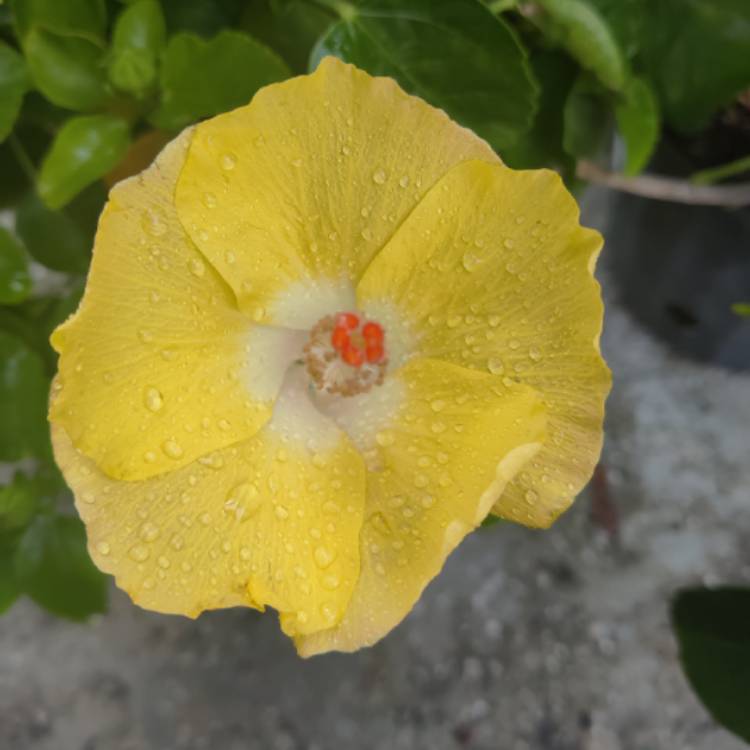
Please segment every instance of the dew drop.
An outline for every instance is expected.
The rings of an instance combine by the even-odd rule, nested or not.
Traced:
[[[198,258],[194,258],[189,261],[188,266],[191,273],[195,276],[200,278],[204,275],[205,271],[205,265],[202,260]]]
[[[230,171],[234,169],[237,163],[237,156],[229,151],[221,156],[220,161],[220,165],[222,169],[226,171]]]
[[[276,517],[280,520],[284,520],[288,518],[289,514],[288,510],[283,506],[277,505],[274,512]]]
[[[491,327],[495,328],[496,327],[500,324],[501,320],[500,316],[496,315],[493,315],[488,318],[488,323]]]
[[[474,272],[481,263],[481,258],[480,258],[472,253],[465,253],[462,258],[462,265],[464,269],[468,272]]]
[[[314,559],[317,566],[321,568],[325,568],[331,565],[336,555],[322,545],[315,548],[314,553]]]
[[[100,541],[102,542],[97,543],[96,548],[101,555],[106,556],[110,554],[111,549],[109,544],[105,541]]]
[[[383,185],[386,181],[387,178],[386,173],[383,169],[377,169],[373,174],[372,178],[375,183],[379,185]]]
[[[177,441],[173,439],[168,439],[162,444],[162,449],[166,456],[172,459],[177,460],[183,456],[183,449]]]
[[[214,193],[210,192],[205,192],[202,197],[203,204],[208,208],[215,208],[218,202],[217,197]]]
[[[431,401],[430,405],[432,410],[436,412],[439,412],[443,410],[446,404],[444,400],[440,399],[436,399]]]
[[[148,559],[150,553],[148,548],[144,545],[136,545],[131,547],[128,553],[130,557],[134,560],[138,562],[143,562]]]
[[[498,358],[489,358],[487,361],[487,368],[491,374],[498,375],[503,373],[505,368],[503,362]]]
[[[148,209],[142,213],[142,225],[144,230],[150,235],[156,237],[163,236],[168,231],[168,227],[160,213],[152,209]]]
[[[388,431],[380,431],[375,434],[375,439],[378,445],[382,447],[386,447],[391,445],[395,442],[395,438],[392,432]]]
[[[540,350],[537,347],[533,346],[529,348],[529,356],[533,361],[537,362],[542,359],[542,355]]]
[[[399,180],[399,185],[403,188],[407,188],[409,184],[410,180],[408,176],[407,175],[403,175]]]
[[[146,388],[144,395],[144,406],[150,411],[157,412],[163,408],[163,397],[160,391],[154,387]]]
[[[141,539],[147,542],[152,542],[159,536],[159,527],[152,522],[146,521],[140,526],[139,535]]]
[[[340,579],[337,575],[333,574],[327,574],[322,578],[322,583],[325,588],[329,590],[334,590],[338,588],[340,584]]]
[[[414,485],[418,488],[422,488],[426,487],[429,483],[429,479],[426,475],[422,474],[416,474],[414,478]]]

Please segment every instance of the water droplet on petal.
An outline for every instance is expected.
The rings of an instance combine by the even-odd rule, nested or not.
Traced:
[[[496,375],[502,374],[504,371],[504,365],[502,361],[498,358],[489,358],[487,362],[487,367],[490,373]]]
[[[387,177],[385,172],[382,168],[376,170],[373,174],[372,178],[375,183],[379,185],[383,185],[386,181]]]
[[[162,444],[162,449],[167,457],[176,460],[183,456],[183,449],[177,441],[173,439],[169,439]]]
[[[222,169],[226,171],[230,171],[234,169],[237,163],[237,156],[229,151],[221,156],[220,161],[220,165]]]
[[[105,541],[100,541],[102,542],[97,543],[96,548],[98,552],[102,555],[106,556],[110,554],[111,549],[109,544]]]
[[[158,412],[163,406],[163,397],[160,391],[155,388],[151,387],[146,389],[144,396],[144,403],[147,409],[153,412]]]
[[[150,553],[148,547],[139,544],[131,547],[128,553],[130,557],[134,560],[138,562],[143,562],[148,559]]]
[[[317,566],[321,568],[326,568],[332,563],[335,558],[335,554],[322,545],[315,548],[314,553],[314,559]]]
[[[189,261],[189,269],[192,274],[197,277],[202,277],[205,272],[205,265],[202,260],[198,258],[194,258]]]

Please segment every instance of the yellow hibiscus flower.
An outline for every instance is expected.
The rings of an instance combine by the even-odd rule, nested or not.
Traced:
[[[554,172],[508,170],[485,142],[392,82],[328,58],[313,73],[262,89],[249,105],[197,125],[179,135],[144,173],[115,185],[100,221],[87,288],[78,311],[52,335],[61,360],[49,410],[56,456],[87,527],[91,556],[139,605],[156,611],[196,616],[203,610],[240,605],[278,610],[282,627],[303,655],[358,648],[379,640],[404,618],[456,545],[490,513],[532,526],[547,527],[585,484],[598,457],[609,376],[598,349],[603,309],[592,269],[602,241],[596,232],[579,227],[577,206]]]

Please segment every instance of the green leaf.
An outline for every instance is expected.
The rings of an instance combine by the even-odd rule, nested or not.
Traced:
[[[610,132],[611,114],[606,98],[606,93],[590,75],[582,74],[576,80],[565,102],[563,114],[564,129],[563,136],[563,146],[566,152],[577,159],[597,157],[604,149]]]
[[[157,126],[167,129],[178,129],[200,118],[211,116],[247,103],[259,88],[289,76],[290,72],[285,63],[272,51],[245,33],[226,30],[207,42],[192,33],[178,33],[170,39],[163,58],[161,74],[162,102],[152,119]]]
[[[615,113],[618,129],[626,147],[626,162],[624,172],[628,175],[635,175],[646,166],[658,142],[660,134],[660,119],[656,95],[650,85],[642,78],[633,77],[627,82],[615,107]]]
[[[606,21],[592,5],[584,0],[538,0],[537,4],[544,10],[543,14],[531,16],[532,20],[539,25],[544,34],[552,41],[562,46],[586,69],[598,77],[603,84],[611,89],[618,90],[625,84],[625,63],[618,45]]]
[[[15,461],[29,455],[44,457],[49,455],[48,427],[46,418],[48,387],[41,358],[19,339],[0,330],[0,415],[0,461]]]
[[[109,68],[109,79],[118,89],[141,96],[151,88],[156,81],[159,55],[165,43],[166,35],[165,23],[161,7],[156,0],[137,0],[126,7],[118,17],[114,30]]]
[[[23,58],[17,52],[4,42],[0,41],[0,143],[4,140],[10,133],[20,111],[23,98],[28,86],[26,67]]]
[[[694,690],[716,721],[750,743],[750,713],[747,708],[750,694],[750,589],[728,587],[715,589],[693,589],[680,592],[672,605],[672,622],[680,647],[680,654],[684,670]]]
[[[666,119],[673,127],[686,131],[695,131],[705,126],[716,112],[730,103],[742,91],[750,86],[750,3],[746,0],[660,0],[649,5],[648,22],[643,28],[643,60],[650,79],[655,83]]]
[[[20,539],[14,558],[14,570],[21,589],[39,604],[55,614],[75,620],[84,620],[93,614],[106,611],[107,597],[107,580],[91,562],[86,547],[86,535],[83,525],[77,518],[66,516],[41,516],[37,517]]]
[[[502,151],[503,160],[511,167],[518,169],[553,167],[570,170],[573,161],[563,148],[563,113],[566,100],[578,73],[579,69],[567,55],[553,50],[539,50],[534,53],[530,60],[533,72],[540,85],[540,96],[539,107],[531,128],[519,138],[516,143]]]
[[[278,52],[289,64],[294,72],[302,73],[306,71],[311,52],[318,39],[331,23],[331,14],[314,6],[300,2],[289,2],[282,4],[275,4],[266,0],[262,0],[247,5],[240,25],[259,40]]]
[[[104,0],[13,0],[12,5],[18,35],[22,40],[34,28],[40,28],[60,36],[79,37],[104,47],[106,40],[106,6]]]
[[[27,264],[26,253],[16,240],[7,230],[0,226],[0,304],[16,304],[28,297],[32,286]]]
[[[23,473],[17,472],[14,477],[12,483],[0,487],[0,532],[23,528],[30,522],[37,508],[39,489],[34,481]]]
[[[16,215],[16,230],[32,256],[38,261],[49,268],[59,271],[77,273],[85,273],[89,263],[91,248],[83,232],[69,216],[62,212],[49,209],[35,194],[31,193],[21,202]]]
[[[167,23],[167,28],[171,31],[187,31],[195,33],[205,38],[213,36],[226,27],[235,25],[239,20],[244,5],[247,4],[246,0],[161,0]]]
[[[123,119],[109,115],[93,115],[70,118],[60,130],[42,164],[38,185],[38,193],[48,206],[54,209],[65,205],[84,188],[114,168],[126,152],[129,144],[129,127]]]
[[[11,544],[10,540],[0,537],[0,614],[6,612],[12,605],[18,597],[20,593],[20,589],[16,578],[13,564],[14,548]]]
[[[731,305],[732,311],[736,314],[743,317],[750,317],[750,303],[736,303]]]
[[[408,91],[443,109],[454,119],[473,130],[498,150],[509,146],[530,126],[536,107],[538,95],[524,52],[511,29],[477,0],[447,0],[437,3],[430,0],[361,0],[355,5],[343,5],[346,14],[320,41],[313,53],[311,66],[315,67],[321,58],[330,54],[355,64],[373,74],[393,77]]]
[[[105,72],[102,65],[102,52],[97,46],[85,39],[58,36],[41,29],[33,29],[24,39],[23,48],[34,84],[52,103],[68,109],[86,111],[96,109],[104,104],[108,95]]]
[[[624,56],[628,59],[633,59],[640,50],[644,31],[644,26],[650,23],[650,13],[655,0],[588,0],[589,4],[596,8],[611,30]]]

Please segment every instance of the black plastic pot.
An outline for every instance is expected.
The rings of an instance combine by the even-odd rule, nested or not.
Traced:
[[[693,206],[653,200],[620,193],[613,197],[607,236],[606,262],[612,272],[620,300],[644,326],[685,356],[735,370],[750,370],[750,319],[737,316],[730,307],[735,303],[750,302],[750,209],[729,209]],[[655,173],[681,175],[694,166],[677,162],[673,151],[666,155],[663,150],[654,164]]]

